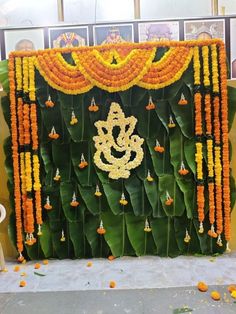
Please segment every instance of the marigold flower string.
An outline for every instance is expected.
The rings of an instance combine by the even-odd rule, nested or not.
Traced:
[[[13,165],[14,187],[14,198],[15,204],[16,226],[16,240],[17,248],[19,255],[18,260],[23,262],[24,258],[22,254],[23,250],[22,222],[21,209],[21,202],[20,179],[20,170],[18,148],[18,143],[17,120],[16,100],[15,95],[16,90],[15,81],[15,70],[14,57],[10,54],[9,59],[8,67],[9,71],[10,99],[11,123],[11,128],[12,150]]]
[[[221,116],[222,138],[222,163],[223,185],[223,194],[224,216],[224,232],[225,238],[227,242],[227,251],[230,251],[229,247],[229,243],[231,236],[231,224],[230,226],[231,220],[230,215],[231,211],[230,194],[230,182],[229,149],[228,126],[228,116],[227,93],[227,77],[226,56],[225,47],[223,43],[219,48],[220,77],[220,82],[221,104]]]

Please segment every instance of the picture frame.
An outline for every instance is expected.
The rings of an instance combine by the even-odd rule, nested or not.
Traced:
[[[44,49],[44,29],[42,28],[39,28],[35,29],[18,29],[6,30],[4,31],[5,51],[6,59],[11,51],[16,51],[25,50],[23,51],[37,50]]]
[[[230,21],[230,35],[231,33],[230,40],[230,51],[231,69],[231,78],[232,80],[236,80],[236,42],[234,36],[232,36],[236,31],[236,18],[231,18]]]
[[[204,40],[209,39],[218,38],[224,41],[225,43],[225,20],[223,19],[202,19],[200,20],[190,20],[184,21],[184,40],[198,40],[196,39]]]
[[[89,35],[88,26],[71,26],[69,27],[62,27],[50,28],[48,29],[49,43],[49,47],[52,48],[76,47],[84,46],[88,46],[89,44]]]
[[[177,21],[163,21],[161,22],[151,22],[139,23],[138,26],[138,34],[139,42],[157,41],[172,40],[179,40],[179,22]]]
[[[94,45],[110,44],[115,43],[130,42],[134,42],[134,35],[133,24],[129,23],[131,24],[109,24],[99,25],[93,26]]]

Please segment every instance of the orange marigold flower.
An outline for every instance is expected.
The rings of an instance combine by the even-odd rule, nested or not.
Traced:
[[[188,103],[188,102],[185,97],[183,93],[182,92],[180,100],[178,102],[179,105],[187,105]]]
[[[208,285],[203,282],[198,282],[197,286],[198,290],[202,292],[206,292],[208,289]]]
[[[21,271],[20,270],[20,266],[16,265],[13,270],[15,272]]]
[[[115,288],[116,286],[116,282],[114,281],[110,281],[109,284],[110,289],[111,288]]]
[[[46,259],[47,260],[43,260],[43,265],[48,265],[49,261]]]
[[[108,260],[111,261],[115,259],[116,257],[112,255],[110,255],[109,257],[108,255]]]
[[[221,296],[219,292],[217,291],[212,291],[211,294],[211,298],[216,301],[219,301],[221,298]]]
[[[88,166],[88,162],[86,161],[81,161],[79,165],[79,168],[82,169],[83,169]]]
[[[19,286],[21,287],[25,287],[26,285],[26,281],[22,281],[24,280],[20,281]]]
[[[75,200],[73,201],[69,204],[73,207],[77,207],[79,204],[79,202]]]
[[[94,264],[90,261],[88,262],[87,263],[87,267],[90,267]]]
[[[172,198],[168,198],[165,202],[165,205],[169,206],[173,203],[173,199]]]
[[[163,153],[165,151],[164,147],[160,146],[155,146],[154,149],[156,152]]]
[[[40,263],[36,263],[34,266],[35,269],[39,269],[41,267]]]
[[[100,228],[97,229],[97,233],[101,235],[105,234],[106,233],[106,229],[98,227]]]
[[[231,294],[233,291],[236,291],[236,285],[229,285],[227,289]]]
[[[52,206],[51,205],[46,203],[44,206],[45,209],[47,210],[51,210],[52,208]]]
[[[190,172],[189,171],[188,169],[182,169],[178,170],[178,173],[181,175],[186,175]]]

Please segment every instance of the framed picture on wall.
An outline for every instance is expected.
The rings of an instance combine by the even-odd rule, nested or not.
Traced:
[[[234,36],[233,36],[236,32],[236,18],[232,18],[231,20],[230,18],[230,34],[231,34],[230,39],[230,43],[231,51],[230,50],[231,59],[230,57],[231,63],[231,79],[232,79],[236,80],[236,41]]]
[[[101,25],[95,26],[93,27],[94,41],[94,45],[98,45],[127,42],[132,42],[134,41],[133,28],[133,24],[121,24],[115,25],[110,24],[112,25]]]
[[[160,22],[140,23],[138,24],[139,38],[139,42],[155,41],[174,40],[179,40],[179,22],[177,21],[168,21],[166,22]]]
[[[41,29],[32,29],[10,30],[5,30],[4,32],[6,57],[8,57],[10,51],[28,51],[33,50],[44,49],[44,32],[43,28],[39,28]]]
[[[217,38],[222,39],[225,43],[225,23],[224,19],[214,19],[210,20],[195,20],[185,21],[184,24],[184,36],[185,40],[202,39],[202,40],[209,39]]]
[[[76,47],[83,46],[88,46],[89,44],[88,26],[84,26],[82,27],[75,27],[49,28],[49,44],[50,48]]]

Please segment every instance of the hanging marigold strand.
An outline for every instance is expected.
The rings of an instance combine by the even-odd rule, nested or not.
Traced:
[[[14,58],[12,54],[9,57],[8,69],[9,67],[9,73],[10,95],[10,99],[11,121],[11,127],[12,149],[13,166],[14,184],[14,200],[15,204],[16,226],[16,232],[17,248],[19,255],[19,261],[22,261],[24,259],[22,255],[23,249],[22,225],[21,208],[21,203],[20,180],[19,162],[18,145],[18,139],[17,124],[16,101],[15,94],[16,90],[15,81],[15,71]]]
[[[193,57],[194,61],[193,65],[194,69],[194,80],[195,90],[194,94],[195,114],[195,134],[197,138],[195,145],[196,151],[195,155],[195,159],[197,167],[196,173],[197,181],[197,203],[198,219],[200,224],[199,229],[199,233],[203,233],[204,229],[203,228],[203,222],[205,217],[204,210],[205,200],[204,196],[203,173],[203,156],[202,133],[203,135],[202,126],[202,96],[199,89],[201,82],[200,74],[201,68],[200,60],[199,55],[199,48],[194,46],[194,53]]]
[[[211,48],[212,70],[213,99],[213,114],[214,136],[215,141],[214,152],[214,163],[215,185],[215,195],[216,199],[215,203],[216,211],[216,225],[217,229],[216,231],[218,235],[219,239],[223,230],[223,223],[222,200],[222,174],[221,151],[221,136],[220,113],[220,109],[219,86],[219,79],[218,58],[218,54],[216,45],[212,45]],[[221,246],[221,240],[216,243]]]
[[[222,137],[222,151],[223,185],[223,194],[224,216],[224,228],[225,238],[227,242],[227,250],[229,250],[229,242],[231,235],[231,228],[230,223],[231,219],[230,215],[231,211],[230,196],[230,182],[229,149],[228,126],[228,114],[227,91],[227,76],[226,57],[226,53],[224,44],[222,43],[219,47],[219,52],[220,74],[220,81],[221,103],[221,115]]]
[[[24,137],[23,106],[23,102],[22,95],[23,97],[22,88],[22,82],[23,84],[22,77],[22,59],[18,57],[16,58],[15,59],[15,75],[16,81],[17,109],[18,131],[19,140],[20,148],[20,168],[21,190],[22,204],[23,214],[24,230],[28,229],[27,228],[26,209],[26,199],[27,197],[26,192],[25,171],[25,164],[24,143]]]
[[[33,169],[34,183],[33,187],[35,192],[35,199],[36,217],[36,221],[39,226],[42,224],[42,217],[41,194],[40,171],[40,166],[38,152],[39,145],[38,140],[38,134],[37,111],[37,107],[35,102],[36,98],[35,93],[35,73],[33,61],[33,57],[29,58],[29,96],[31,103],[30,109],[31,129],[32,139],[33,161]]]
[[[27,98],[30,91],[29,78],[29,58],[24,56],[23,61],[23,90],[26,100],[23,106],[23,116],[24,134],[25,156],[25,180],[27,196],[26,201],[26,222],[25,224],[26,228],[25,233],[26,231],[26,244],[31,245],[35,243],[35,240],[33,235],[34,229],[34,215],[32,193],[32,175],[31,150],[31,132],[30,106]]]
[[[210,82],[209,59],[209,50],[208,46],[202,46],[203,68],[203,79],[205,90],[204,102],[205,108],[206,135],[207,137],[206,143],[207,145],[207,157],[208,179],[208,184],[209,206],[209,219],[211,226],[210,230],[208,231],[208,235],[215,238],[217,235],[214,228],[215,216],[215,197],[214,192],[215,188],[213,179],[214,177],[214,170],[213,147],[212,124],[212,107],[210,91]]]

